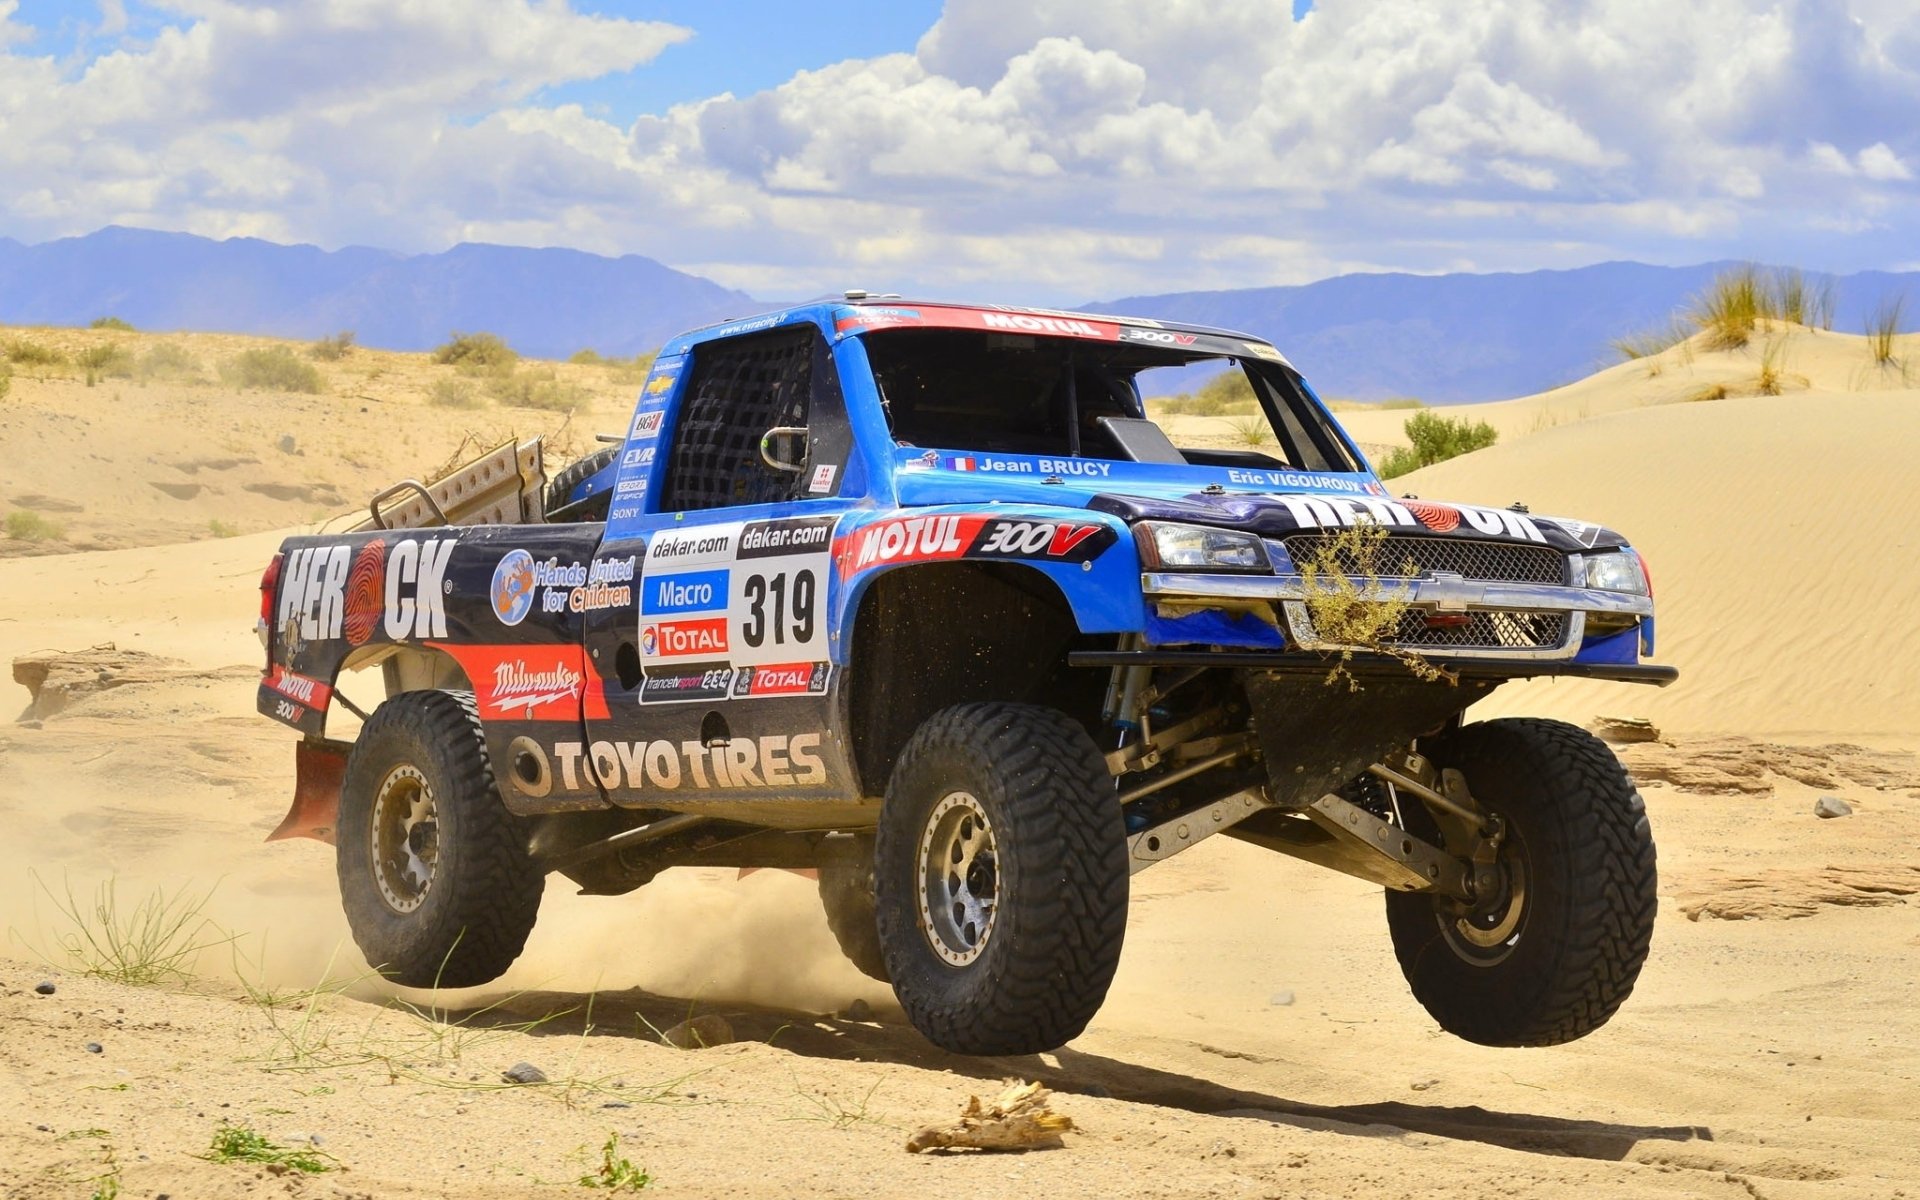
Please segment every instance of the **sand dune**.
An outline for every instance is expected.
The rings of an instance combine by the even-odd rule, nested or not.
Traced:
[[[1395,481],[1397,490],[1591,517],[1623,529],[1649,554],[1662,607],[1662,653],[1685,677],[1665,693],[1612,685],[1515,685],[1491,706],[1586,719],[1599,712],[1653,716],[1671,740],[1623,751],[1645,790],[1661,851],[1663,917],[1640,989],[1612,1025],[1574,1046],[1527,1052],[1481,1050],[1439,1034],[1399,980],[1376,889],[1235,843],[1211,842],[1138,878],[1126,956],[1108,1005],[1085,1036],[1053,1056],[977,1062],[933,1052],[834,950],[808,882],[789,875],[674,872],[625,899],[578,898],[556,883],[526,956],[500,988],[450,1000],[500,1005],[456,1030],[387,1006],[346,939],[326,847],[263,841],[291,790],[291,736],[252,715],[254,583],[278,533],[0,561],[0,656],[112,642],[176,660],[185,675],[106,691],[42,722],[0,724],[0,1052],[0,1195],[83,1197],[111,1158],[127,1196],[516,1196],[590,1172],[607,1135],[677,1195],[1140,1195],[1885,1197],[1920,1192],[1912,1095],[1920,1076],[1920,697],[1906,684],[1920,664],[1910,613],[1920,574],[1904,503],[1905,459],[1920,442],[1920,395],[1894,377],[1850,378],[1859,339],[1807,334],[1789,363],[1808,383],[1784,395],[1678,403],[1715,371],[1752,374],[1741,353],[1682,364],[1627,364],[1555,393],[1480,409],[1504,428],[1500,446]],[[155,462],[185,451],[174,399],[66,384],[0,411],[0,448],[107,526],[150,505]],[[59,900],[116,874],[124,897],[151,886],[209,896],[205,912],[237,940],[200,956],[195,988],[132,989],[58,967]],[[1011,1159],[908,1157],[903,1137],[1010,1074],[1048,1081],[1081,1129],[1062,1151]],[[443,415],[406,397],[363,417],[356,402],[203,392],[197,410],[288,426],[309,402],[333,415],[340,448],[387,427],[416,431],[361,464],[369,475],[416,467]],[[223,1118],[250,1121],[271,1137],[316,1132],[346,1171],[309,1182],[196,1159]],[[647,1031],[693,1012],[725,1015],[741,1044],[688,1054],[660,1047]],[[281,990],[332,980],[344,990],[274,1007],[244,1001],[236,977]],[[522,1059],[545,1067],[554,1086],[495,1090],[499,1071]],[[75,443],[40,440],[81,419],[95,468],[61,469]],[[1820,794],[1845,797],[1855,815],[1822,822],[1810,810]],[[167,516],[138,535],[199,534],[189,518]],[[353,467],[332,478],[350,504],[371,483]],[[832,1015],[859,998],[874,1020]]]

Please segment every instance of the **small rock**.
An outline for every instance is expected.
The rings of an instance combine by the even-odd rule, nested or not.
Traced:
[[[285,434],[280,437],[277,444],[279,450],[283,453],[291,455],[298,453],[296,438],[290,434]]]
[[[682,1049],[694,1049],[709,1048],[731,1043],[735,1038],[729,1022],[716,1014],[704,1014],[672,1026],[660,1036],[664,1044]]]
[[[1102,1084],[1096,1083],[1090,1083],[1078,1089],[1080,1093],[1086,1096],[1097,1098],[1112,1098],[1112,1092]]]
[[[57,989],[55,984],[50,981],[41,981],[35,986],[34,991],[40,995],[52,995],[56,993]]]
[[[1821,818],[1837,818],[1851,815],[1853,811],[1850,805],[1837,797],[1823,796],[1816,801],[1814,808],[1815,815]]]
[[[529,1063],[523,1061],[516,1064],[502,1073],[503,1080],[517,1084],[540,1084],[548,1082],[548,1078],[543,1071]]]
[[[1236,1157],[1237,1153],[1234,1147],[1217,1138],[1211,1145],[1203,1157],[1210,1158],[1222,1157],[1229,1158]]]
[[[1622,744],[1656,742],[1661,739],[1661,731],[1645,718],[1597,716],[1590,727],[1605,741]]]
[[[610,1101],[605,1102],[600,1106],[604,1109],[628,1109],[632,1107],[631,1103],[623,1101]]]
[[[84,1047],[87,1052],[93,1054],[102,1054],[104,1050],[103,1044],[96,1042],[87,1042]]]
[[[862,1022],[870,1021],[874,1018],[871,1006],[865,999],[857,998],[846,1006],[840,1015],[846,1020]]]
[[[1440,1081],[1437,1079],[1426,1079],[1414,1081],[1410,1084],[1411,1090],[1418,1091],[1426,1091],[1438,1086]]]
[[[1270,998],[1270,1006],[1291,1006],[1295,1001],[1295,994],[1289,990],[1274,992]]]
[[[309,1146],[318,1147],[324,1144],[324,1139],[321,1135],[302,1132],[281,1134],[278,1140],[283,1144],[293,1146]]]

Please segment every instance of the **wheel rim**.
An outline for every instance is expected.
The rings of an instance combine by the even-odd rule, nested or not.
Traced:
[[[994,927],[998,904],[997,843],[982,804],[970,793],[958,791],[947,794],[935,807],[925,823],[918,854],[919,906],[922,930],[935,953],[950,965],[963,966],[975,961],[986,949]]]
[[[1458,956],[1472,963],[1491,966],[1506,959],[1519,944],[1527,915],[1529,865],[1524,842],[1510,826],[1497,861],[1505,882],[1500,894],[1463,915],[1457,910],[1437,912],[1436,916],[1446,940]]]
[[[431,785],[420,771],[404,764],[389,772],[376,794],[370,833],[373,875],[382,899],[396,914],[410,914],[421,906],[433,887],[438,859],[437,810]]]

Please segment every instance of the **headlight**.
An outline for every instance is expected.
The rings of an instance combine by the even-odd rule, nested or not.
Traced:
[[[1250,572],[1270,572],[1271,568],[1263,543],[1255,534],[1211,527],[1147,522],[1136,526],[1136,535],[1144,563],[1149,569]]]
[[[1643,595],[1649,594],[1648,578],[1638,555],[1629,549],[1586,556],[1586,586],[1593,588]]]

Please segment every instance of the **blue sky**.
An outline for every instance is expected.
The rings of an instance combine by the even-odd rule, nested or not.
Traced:
[[[279,0],[268,6],[240,0],[0,0],[0,235],[34,242],[111,224],[424,252],[471,240],[642,254],[762,295],[810,294],[856,277],[882,290],[1014,293],[1039,300],[1301,282],[1346,271],[1521,271],[1625,258],[1676,264],[1744,257],[1834,271],[1920,267],[1920,29],[1909,0],[1475,0],[996,0],[575,4],[559,0]]]

